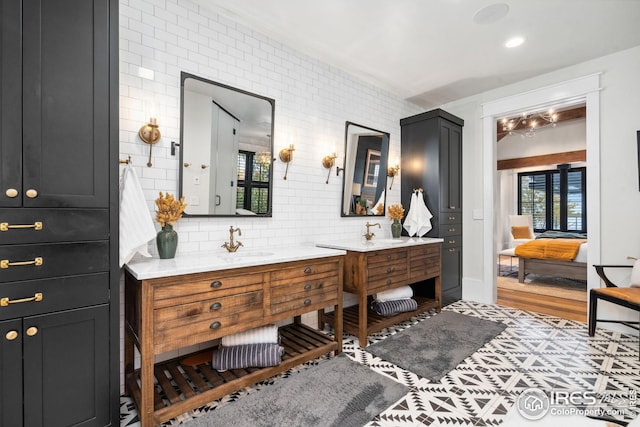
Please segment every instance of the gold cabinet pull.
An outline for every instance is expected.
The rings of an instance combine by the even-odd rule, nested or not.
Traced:
[[[32,265],[39,266],[43,265],[43,258],[41,257],[36,257],[34,260],[30,261],[25,261],[11,262],[8,260],[0,260],[0,269],[6,269],[12,266],[21,266]]]
[[[6,332],[5,338],[10,341],[15,340],[18,336],[18,332],[14,330],[13,330]]]
[[[31,327],[30,327],[26,330],[26,334],[29,336],[35,336],[38,332],[38,328],[33,326]]]
[[[0,225],[0,230],[1,232],[5,232],[11,229],[31,229],[31,228],[37,231],[39,231],[43,229],[43,222],[34,222],[34,224],[25,224],[27,225],[18,224],[12,225],[6,222],[1,222]]]
[[[25,193],[28,198],[35,198],[39,195],[38,194],[37,190],[33,189],[28,189]]]
[[[17,197],[18,193],[18,191],[17,190],[13,188],[10,188],[5,191],[6,196],[10,198],[14,198]]]
[[[10,305],[10,304],[14,304],[28,302],[39,302],[43,300],[43,293],[35,293],[33,297],[29,297],[20,299],[12,300],[11,301],[9,297],[4,297],[0,299],[0,307],[6,307]]]

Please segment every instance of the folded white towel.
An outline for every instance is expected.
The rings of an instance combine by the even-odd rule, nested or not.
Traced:
[[[221,339],[221,345],[224,347],[236,346],[241,345],[269,343],[276,344],[279,342],[278,331],[278,327],[275,325],[265,325],[267,326],[260,327],[237,333],[225,336]]]
[[[417,236],[421,237],[432,229],[431,220],[433,216],[425,204],[422,191],[418,193],[420,194],[416,194],[416,200],[417,204],[416,209],[417,210],[416,217],[417,230],[416,231]]]
[[[410,237],[414,236],[416,234],[418,227],[416,214],[417,214],[416,206],[417,202],[416,203],[417,197],[415,190],[411,197],[410,203],[410,207],[405,219],[403,226],[407,232]]]
[[[413,295],[413,290],[409,285],[400,287],[381,292],[374,295],[374,300],[381,302],[403,299],[411,298]]]
[[[127,164],[124,168],[121,176],[120,183],[119,242],[119,266],[121,267],[130,260],[137,253],[147,257],[151,257],[148,251],[147,246],[148,242],[157,236],[150,211],[146,203],[143,191],[137,177],[135,170],[131,165]]]

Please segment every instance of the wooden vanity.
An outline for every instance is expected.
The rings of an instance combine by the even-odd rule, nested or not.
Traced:
[[[129,263],[125,273],[125,380],[127,389],[137,406],[142,427],[155,425],[297,365],[330,352],[340,353],[342,346],[342,331],[343,251],[311,247],[285,248],[265,257],[235,257],[231,254],[186,257],[169,260],[150,259]],[[275,367],[238,369],[219,372],[212,369],[206,352],[199,364],[183,363],[187,355],[155,364],[157,355],[186,347],[209,342],[223,336],[283,320],[293,317],[293,322],[280,328],[281,345],[285,348],[281,364]],[[317,311],[321,317],[325,306],[334,308],[334,338],[301,323],[301,314]],[[134,348],[140,351],[140,368],[134,366]]]
[[[378,241],[374,240],[368,242],[363,239],[353,242],[349,241],[318,245],[324,247],[346,250],[344,266],[344,291],[358,296],[358,304],[343,309],[343,320],[335,313],[321,313],[321,320],[330,324],[343,322],[344,330],[357,336],[361,347],[368,346],[367,336],[414,316],[419,313],[433,309],[439,312],[441,308],[441,248],[443,239],[435,238],[404,238]],[[393,316],[380,316],[369,307],[372,294],[410,284],[414,292],[414,298],[418,304],[417,310],[398,314]]]

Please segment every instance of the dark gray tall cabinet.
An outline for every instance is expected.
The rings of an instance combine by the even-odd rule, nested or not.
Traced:
[[[2,0],[0,6],[0,426],[103,426],[119,424],[119,356],[118,179],[118,47],[117,0]]]
[[[444,239],[442,247],[442,298],[443,306],[462,298],[462,134],[463,120],[440,109],[427,112],[401,119],[401,201],[405,209],[409,209],[412,190],[422,188],[425,201],[429,210],[433,214],[431,230],[426,237],[440,237]]]

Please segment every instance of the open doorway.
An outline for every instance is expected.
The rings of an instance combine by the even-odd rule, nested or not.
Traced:
[[[497,290],[497,303],[579,321],[586,321],[587,287],[587,218],[586,107],[584,100],[551,106],[539,111],[526,111],[501,118],[496,122],[498,207],[496,214],[498,243]],[[527,253],[534,257],[527,260]]]
[[[498,212],[500,208],[498,187],[496,129],[496,121],[506,116],[529,110],[539,110],[562,103],[583,101],[586,106],[586,148],[589,155],[586,161],[587,166],[586,175],[588,184],[587,191],[587,200],[591,201],[587,206],[587,228],[589,232],[589,245],[591,249],[587,255],[587,264],[591,265],[600,263],[600,236],[601,230],[598,203],[600,199],[600,178],[599,95],[599,74],[593,74],[572,80],[511,96],[483,104],[483,146],[484,190],[483,257],[484,270],[482,286],[474,290],[474,298],[493,303],[497,302],[497,264],[498,252],[502,249],[501,234],[499,238]],[[594,269],[587,269],[587,290],[598,285],[598,278]]]

